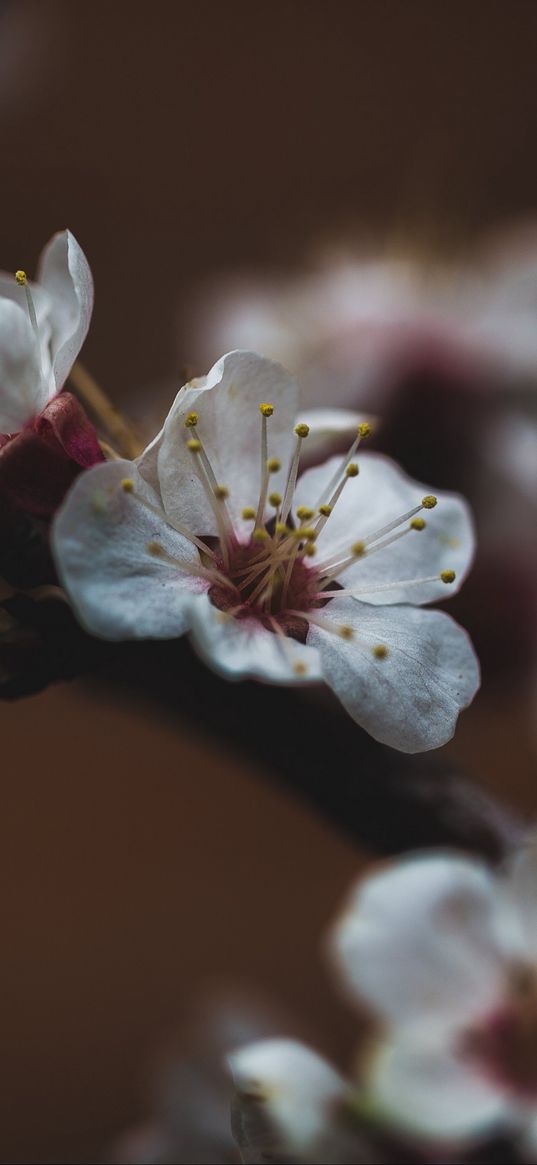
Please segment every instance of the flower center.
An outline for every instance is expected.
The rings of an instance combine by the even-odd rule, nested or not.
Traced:
[[[522,1098],[537,1099],[537,968],[527,965],[521,965],[513,968],[508,995],[504,1004],[477,1029],[467,1034],[464,1043],[464,1051],[481,1066],[487,1074],[509,1091]]]

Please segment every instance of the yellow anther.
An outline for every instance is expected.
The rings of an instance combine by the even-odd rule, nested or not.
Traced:
[[[242,511],[242,518],[247,521],[255,519],[256,515],[256,510],[252,507],[245,507]]]
[[[259,406],[259,410],[263,417],[269,417],[273,415],[274,411],[274,406],[269,403],[261,403]]]
[[[187,441],[187,445],[188,449],[193,453],[199,453],[202,447],[200,442],[197,438],[193,438]]]
[[[340,625],[337,629],[339,636],[343,639],[348,641],[352,639],[354,635],[354,629],[349,625]]]
[[[268,540],[269,536],[266,530],[262,527],[257,527],[253,532],[252,537],[255,541],[262,542]]]
[[[445,570],[441,572],[440,577],[441,581],[447,584],[453,583],[456,578],[456,573],[452,570]]]
[[[366,550],[366,544],[362,541],[358,541],[351,546],[351,552],[354,557],[359,557],[363,556]]]
[[[129,478],[124,478],[121,482],[121,487],[124,492],[128,493],[132,493],[134,490],[134,483],[133,479]]]
[[[363,439],[371,436],[373,431],[371,425],[367,422],[361,422],[358,427],[358,435]]]
[[[317,552],[316,545],[312,542],[307,542],[303,552],[307,556],[314,556]]]
[[[429,509],[434,508],[437,504],[437,498],[433,495],[427,495],[423,497],[421,503],[424,508]]]
[[[163,547],[156,541],[150,541],[147,544],[146,550],[153,556],[158,557],[163,554]]]
[[[296,425],[294,432],[297,436],[301,438],[305,438],[309,435],[310,427],[305,423],[300,423]]]
[[[17,283],[21,286],[25,286],[27,283],[27,275],[25,271],[21,270],[17,270],[15,273],[15,279]]]
[[[347,477],[351,478],[356,477],[359,473],[359,468],[357,464],[351,462],[346,468],[345,472]]]
[[[281,467],[281,462],[276,458],[270,458],[266,464],[267,469],[269,473],[274,473],[279,471]]]
[[[307,666],[301,661],[297,661],[293,666],[293,672],[298,676],[304,676],[307,672]]]
[[[303,540],[311,542],[316,541],[317,533],[314,527],[305,527],[301,526],[296,528],[293,532],[293,535],[299,540]]]
[[[312,519],[314,515],[314,510],[305,506],[299,506],[296,511],[296,514],[300,521],[306,520],[305,521]]]
[[[275,526],[275,530],[276,534],[281,535],[285,535],[291,532],[289,528],[286,524],[281,522],[277,522]]]
[[[386,658],[388,654],[388,647],[384,644],[376,644],[372,649],[372,653],[375,659],[382,660]]]
[[[410,523],[410,528],[414,530],[421,531],[426,527],[426,522],[423,518],[417,517],[412,519]]]
[[[332,512],[332,506],[328,504],[322,504],[319,508],[319,512],[322,516],[329,517]]]
[[[282,499],[280,494],[276,492],[272,492],[269,496],[268,500],[270,505],[277,509],[280,506]]]
[[[193,428],[197,425],[198,421],[198,414],[195,412],[190,412],[184,422],[186,428]]]
[[[217,485],[214,489],[214,494],[217,499],[221,500],[225,500],[229,495],[229,489],[224,485]]]

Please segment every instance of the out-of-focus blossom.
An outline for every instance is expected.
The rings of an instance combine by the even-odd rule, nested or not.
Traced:
[[[468,262],[439,265],[409,257],[372,255],[367,251],[339,255],[301,274],[268,278],[230,277],[205,288],[193,322],[193,358],[206,361],[224,348],[238,346],[256,349],[286,364],[299,377],[307,404],[335,404],[378,409],[389,391],[417,366],[435,367],[442,376],[469,378],[488,387],[503,387],[506,377],[524,380],[537,377],[537,239],[534,231],[492,241],[473,254]]]
[[[0,494],[10,502],[37,515],[50,517],[79,471],[104,460],[95,431],[77,400],[69,393],[61,391],[86,336],[93,306],[93,283],[87,260],[73,235],[68,230],[55,235],[41,255],[37,282],[31,286],[23,270],[14,276],[0,274]]]
[[[364,1095],[378,1115],[412,1137],[453,1145],[481,1140],[500,1128],[520,1137],[530,1160],[537,1160],[537,851],[533,845],[521,850],[505,872],[497,877],[478,861],[449,854],[409,856],[359,881],[331,937],[332,956],[351,1000],[365,1002],[382,1021],[384,1031],[363,1073]]]
[[[247,676],[284,685],[325,680],[351,716],[377,739],[409,753],[436,747],[452,736],[459,711],[471,701],[479,682],[478,665],[467,635],[444,613],[424,611],[421,605],[439,599],[466,575],[473,553],[473,526],[464,500],[453,494],[436,498],[386,458],[366,453],[357,465],[353,458],[369,427],[361,425],[348,453],[298,476],[301,448],[310,431],[304,420],[294,427],[298,405],[297,387],[280,366],[253,353],[237,352],[223,357],[207,376],[181,389],[160,434],[137,462],[116,461],[96,468],[79,479],[56,518],[52,540],[59,573],[81,622],[92,634],[115,640],[134,638],[173,638],[189,630],[198,649],[213,668],[233,680]]]

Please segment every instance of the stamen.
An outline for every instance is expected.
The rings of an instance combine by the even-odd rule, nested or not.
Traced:
[[[318,569],[320,574],[327,574],[326,585],[355,562],[356,557],[369,557],[378,551],[386,548],[414,530],[411,524],[405,530],[397,532],[377,543],[370,548],[362,549],[360,554],[353,553],[339,560],[333,560],[323,563]],[[363,543],[357,543],[351,550],[358,548],[364,545]]]
[[[40,339],[36,313],[32,295],[28,283],[26,272],[22,270],[17,270],[15,274],[15,279],[18,285],[24,288],[26,299],[28,313],[32,329],[38,344],[39,358],[41,364],[41,358]]]
[[[345,467],[343,478],[340,480],[331,497],[328,504],[322,504],[317,507],[321,516],[318,520],[315,529],[318,536],[326,524],[348,481],[358,475],[359,471],[358,464],[351,463]]]
[[[291,610],[289,614],[298,615],[304,618],[310,623],[329,633],[334,634],[347,641],[353,640],[355,633],[353,627],[348,624],[338,624],[316,615],[312,615],[311,611],[307,611],[306,613],[295,610]]]
[[[347,466],[352,459],[360,444],[361,440],[366,438],[371,435],[371,427],[367,422],[363,422],[358,427],[357,433],[356,437],[332,478],[326,486],[317,503],[316,509],[321,507],[319,506],[329,499],[330,495],[335,488],[340,479],[341,475],[345,472]]]
[[[205,568],[200,564],[191,563],[181,559],[171,554],[156,540],[152,540],[146,544],[146,550],[151,556],[176,567],[183,573],[206,580],[212,583],[218,582],[236,591],[237,589],[234,584],[223,574],[217,570]]]
[[[261,482],[259,499],[255,518],[256,526],[260,527],[263,522],[264,513],[268,490],[269,475],[271,471],[269,467],[268,450],[267,419],[273,415],[274,409],[273,405],[266,403],[262,403],[259,407],[261,415]]]
[[[381,643],[376,645],[372,649],[372,653],[374,657],[378,660],[383,660],[388,656],[389,652],[387,645]]]
[[[290,646],[288,642],[288,638],[283,631],[277,620],[271,617],[270,622],[277,637],[285,656],[286,660],[292,667],[293,672],[298,676],[303,676],[307,674],[308,669],[307,664],[303,661],[295,661],[293,660]]]
[[[164,522],[169,527],[195,545],[203,554],[208,556],[213,559],[217,556],[210,546],[191,532],[191,531],[180,523],[174,521],[161,509],[150,502],[135,490],[133,479],[125,478],[120,483],[122,491],[131,495],[150,512]]]
[[[233,537],[233,528],[225,501],[228,495],[227,488],[218,483],[207,454],[200,438],[192,438],[187,441],[187,447],[196,459],[198,477],[214,514],[218,528],[221,552],[226,568],[229,566],[229,544]],[[196,414],[190,414],[185,425],[193,415],[198,423]]]
[[[242,511],[242,518],[246,521],[255,519],[256,515],[256,510],[252,507],[245,507]]]
[[[418,578],[398,580],[392,582],[379,584],[375,583],[358,588],[341,589],[332,591],[321,590],[315,597],[319,599],[349,597],[358,597],[363,594],[377,593],[401,587],[416,586],[428,583],[441,581],[447,584],[454,583],[456,576],[455,572],[451,570],[445,570],[438,575]]]
[[[290,465],[284,495],[284,500],[282,505],[281,518],[282,522],[286,523],[290,512],[295,491],[302,444],[303,440],[309,435],[309,426],[304,423],[300,423],[295,426],[295,432],[297,439],[295,448]]]

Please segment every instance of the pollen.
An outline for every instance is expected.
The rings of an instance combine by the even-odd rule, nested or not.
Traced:
[[[259,406],[259,411],[263,417],[267,418],[273,415],[274,411],[274,406],[269,403],[261,403]]]
[[[285,523],[281,522],[277,522],[275,526],[275,530],[276,534],[281,535],[285,535],[291,532],[289,528]]]
[[[296,511],[297,518],[302,521],[307,521],[314,517],[314,512],[315,511],[305,506],[299,506]]]
[[[346,468],[345,472],[347,477],[351,478],[356,477],[359,473],[359,468],[357,464],[351,462]]]
[[[270,505],[275,508],[277,508],[280,506],[282,499],[280,494],[276,492],[272,492],[269,496],[268,500]]]
[[[441,581],[447,584],[453,583],[456,578],[456,573],[452,570],[447,570],[441,571],[440,577]]]
[[[229,495],[229,489],[224,485],[217,485],[214,489],[214,493],[215,497],[219,500],[225,500]]]
[[[314,556],[317,552],[316,547],[313,542],[308,542],[304,548],[304,554],[310,557]]]
[[[361,422],[358,427],[358,435],[363,439],[367,438],[371,436],[373,431],[371,425],[367,422]]]
[[[384,644],[376,644],[372,649],[372,653],[375,659],[380,660],[385,659],[388,655],[388,647]]]
[[[354,636],[354,632],[353,628],[349,625],[342,624],[338,628],[338,633],[341,638],[347,641],[351,640]]]
[[[308,436],[310,431],[310,427],[305,423],[300,423],[295,426],[295,434],[299,437],[303,439]]]
[[[293,532],[294,536],[299,540],[305,540],[309,542],[316,541],[317,533],[314,527],[298,527]]]
[[[365,542],[361,541],[358,541],[351,546],[351,552],[354,557],[359,557],[363,556],[366,550]]]
[[[187,445],[188,449],[193,453],[197,453],[201,452],[201,447],[202,449],[201,443],[198,439],[194,438],[188,440]]]
[[[266,462],[266,467],[269,473],[274,473],[279,471],[281,467],[281,462],[276,458],[271,458]]]
[[[422,498],[421,505],[426,509],[430,509],[434,508],[437,504],[437,498],[433,495],[427,495]]]
[[[329,517],[332,512],[332,506],[328,504],[322,504],[319,508],[319,512],[322,516]]]
[[[242,518],[246,521],[255,519],[256,515],[256,510],[252,507],[245,507],[242,511]]]
[[[134,490],[134,482],[132,478],[124,478],[121,482],[121,488],[124,492],[128,493],[132,493]]]
[[[198,415],[195,411],[188,414],[188,415],[184,423],[186,428],[193,428],[197,425],[198,421]]]
[[[146,548],[149,554],[153,556],[158,557],[163,554],[163,547],[155,540],[148,542]]]
[[[27,273],[23,270],[17,270],[15,273],[15,279],[17,283],[21,286],[25,286],[27,283]]]
[[[410,522],[410,528],[414,530],[421,531],[426,527],[426,522],[423,518],[417,517]]]
[[[294,673],[298,676],[304,676],[307,672],[307,667],[305,663],[301,661],[299,661],[294,664],[293,669]]]
[[[253,532],[252,537],[255,541],[262,542],[266,541],[270,538],[267,530],[262,527],[257,527]]]

